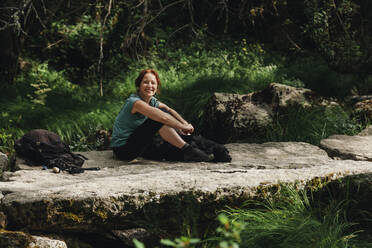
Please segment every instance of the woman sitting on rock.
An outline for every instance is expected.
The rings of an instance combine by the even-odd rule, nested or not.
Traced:
[[[190,134],[194,132],[194,127],[183,119],[175,110],[160,102],[154,97],[160,88],[161,84],[158,74],[154,69],[147,69],[141,71],[135,81],[135,85],[137,90],[136,94],[132,94],[126,101],[117,117],[114,123],[111,144],[114,153],[118,159],[130,161],[141,155],[158,132],[162,139],[181,150],[185,161],[210,161],[212,158],[201,150],[188,144],[182,139],[180,135]]]

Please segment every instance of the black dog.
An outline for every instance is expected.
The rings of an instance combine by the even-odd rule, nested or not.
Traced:
[[[156,136],[142,154],[141,156],[147,159],[156,160],[179,161],[183,161],[183,154],[181,150],[162,140],[160,137]],[[229,152],[224,145],[215,142],[199,135],[186,135],[181,137],[191,145],[198,148],[208,154],[213,154],[214,158],[214,162],[231,162],[231,157],[229,154]]]

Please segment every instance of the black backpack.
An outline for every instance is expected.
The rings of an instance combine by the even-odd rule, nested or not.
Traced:
[[[64,170],[70,173],[81,173],[88,169],[88,168],[83,169],[82,166],[84,162],[87,158],[80,154],[75,154],[71,152],[69,146],[64,143],[58,135],[50,131],[42,129],[34,129],[24,135],[16,141],[14,145],[17,155],[23,158],[28,165],[41,165],[48,168],[58,167],[60,170]],[[90,169],[96,170],[99,168],[89,168]]]

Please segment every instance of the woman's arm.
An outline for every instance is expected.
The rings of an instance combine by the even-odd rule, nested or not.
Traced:
[[[145,101],[137,100],[133,105],[131,113],[133,114],[137,113],[137,112],[142,114],[153,120],[157,121],[174,128],[179,129],[186,133],[192,133],[194,130],[193,126],[185,121],[181,118],[184,121],[182,122],[174,116],[163,111],[158,108],[153,107],[144,102]],[[159,104],[159,107],[165,105],[163,104]]]
[[[184,124],[188,124],[188,122],[182,118],[180,114],[179,114],[173,109],[167,106],[166,104],[159,102],[159,108],[166,110],[170,114],[179,121]]]

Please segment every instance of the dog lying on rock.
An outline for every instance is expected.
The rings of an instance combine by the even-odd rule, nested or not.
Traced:
[[[167,142],[156,136],[153,140],[141,155],[145,159],[157,160],[162,161],[162,160],[171,161],[183,161],[183,155],[181,150],[173,146]],[[212,154],[214,157],[213,162],[231,162],[231,157],[227,148],[223,145],[203,137],[199,135],[181,135],[182,139],[184,140],[192,146],[196,147],[208,154]]]

